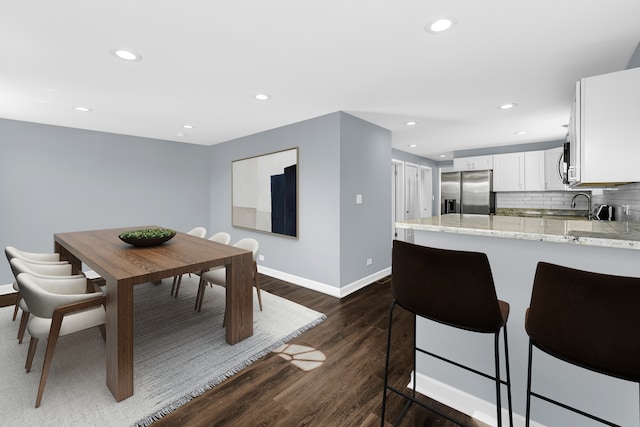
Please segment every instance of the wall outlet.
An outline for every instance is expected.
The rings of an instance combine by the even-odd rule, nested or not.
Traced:
[[[362,204],[363,202],[362,194],[356,194],[356,204]]]
[[[367,266],[372,265],[372,258],[367,258],[366,263]]]
[[[260,254],[258,256],[258,260],[260,261],[264,261],[264,255]]]

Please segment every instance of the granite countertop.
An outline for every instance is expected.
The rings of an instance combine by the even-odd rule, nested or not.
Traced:
[[[408,229],[475,235],[573,244],[619,248],[640,250],[640,223],[578,219],[570,219],[554,217],[535,217],[487,215],[448,214],[440,216],[430,217],[396,223],[396,227]]]

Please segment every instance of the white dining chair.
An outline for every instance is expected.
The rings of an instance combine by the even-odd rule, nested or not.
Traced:
[[[27,328],[31,338],[25,366],[26,372],[30,372],[39,339],[47,339],[47,345],[38,390],[35,407],[40,406],[56,345],[59,337],[94,327],[99,325],[103,339],[106,339],[104,324],[106,323],[106,314],[104,306],[106,298],[101,291],[86,293],[87,281],[84,277],[72,279],[56,279],[35,277],[27,273],[21,273],[16,277],[24,298],[31,309],[32,316]],[[65,289],[75,289],[74,293],[59,294],[54,291],[60,287],[60,281],[65,281]]]
[[[18,249],[12,246],[5,246],[5,253],[8,263],[13,258],[18,258],[34,262],[57,264],[69,264],[65,261],[60,261],[60,253],[49,253],[29,252]],[[21,299],[17,284],[14,280],[13,288],[16,293],[16,297],[14,303],[14,311],[12,321],[16,321],[19,305]]]
[[[225,232],[218,232],[207,239],[209,240],[228,245],[231,241],[231,237],[229,233]]]
[[[206,228],[202,227],[196,227],[186,233],[187,234],[202,238],[205,238],[207,233],[207,232]]]
[[[218,232],[207,239],[213,241],[227,245],[231,242],[231,237],[229,233],[225,232]],[[181,284],[181,277],[177,279],[177,284],[175,288],[175,298],[177,298],[178,294]],[[199,275],[199,273],[195,273],[193,274]],[[173,294],[173,287],[172,292]]]
[[[226,267],[220,266],[209,270],[203,273],[201,277],[198,293],[196,300],[196,309],[200,312],[204,295],[207,284],[211,285],[215,284],[221,286],[226,286]],[[252,252],[253,260],[253,265],[252,278],[253,284],[256,288],[260,311],[262,311],[262,304],[260,291],[259,278],[257,270],[257,265],[256,261],[259,249],[259,244],[257,240],[252,238],[244,238],[235,243],[233,246]]]
[[[16,280],[14,283],[17,288],[17,294],[19,298],[18,305],[22,310],[22,314],[17,337],[18,343],[22,342],[30,314],[29,306],[22,297],[17,278],[20,273],[28,273],[34,276],[44,278],[68,279],[85,278],[84,274],[76,275],[72,275],[72,266],[68,263],[52,263],[28,261],[20,258],[12,258],[10,261],[11,270]],[[57,282],[61,285],[57,291],[63,293],[68,292],[64,287],[64,282]]]
[[[178,275],[173,277],[172,287],[170,295],[174,295],[176,299],[177,298],[181,282],[182,275]],[[194,236],[201,238],[205,238],[207,233],[206,228],[202,227],[196,227],[185,233]],[[175,290],[175,295],[173,294]],[[189,276],[190,278],[190,273]]]

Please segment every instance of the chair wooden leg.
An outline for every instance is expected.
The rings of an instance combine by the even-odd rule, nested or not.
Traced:
[[[41,402],[51,364],[58,338],[62,321],[62,316],[57,317],[54,313],[48,339],[45,355],[38,391],[35,407],[38,408]]]
[[[182,275],[178,276],[176,284],[175,293],[174,297],[177,298],[178,296],[179,291],[181,283]]]
[[[253,273],[254,284],[256,288],[260,311],[262,311],[262,304],[260,290],[259,280],[257,268],[257,264],[254,260],[254,275]]]
[[[35,353],[38,343],[38,338],[31,337],[31,338],[28,351],[27,358],[25,365],[25,369],[27,373],[29,373],[31,368]]]
[[[200,312],[204,296],[204,293],[207,285],[207,281],[203,278],[204,271],[200,273],[200,277],[197,294],[196,297],[196,301],[194,309]]]
[[[170,295],[173,295],[174,293],[175,288],[177,281],[178,276],[174,276],[173,279],[171,291]]]
[[[20,292],[17,292],[14,306],[14,310],[13,314],[12,321],[15,321],[17,317],[17,313],[18,313],[20,298],[21,300]]]
[[[98,326],[99,329],[102,337],[105,342],[106,340],[106,328],[104,324],[102,324]]]
[[[28,321],[30,314],[28,311],[23,311],[20,322],[19,329],[17,337],[19,344],[21,344],[25,333],[28,322]]]

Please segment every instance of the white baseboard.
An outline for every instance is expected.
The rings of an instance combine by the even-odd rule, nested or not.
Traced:
[[[456,410],[489,425],[496,426],[496,413],[495,404],[484,400],[436,380],[423,374],[417,373],[416,391]],[[525,427],[525,416],[514,412],[513,417],[514,427]],[[503,398],[503,404],[502,415],[503,425],[508,425],[508,414],[506,398]],[[530,427],[545,427],[544,425],[531,420]],[[412,389],[413,385],[413,374],[407,387]]]
[[[390,275],[391,273],[391,267],[389,267],[363,278],[349,284],[344,287],[340,288],[340,298],[344,297],[361,289],[374,282]]]
[[[391,274],[391,267],[387,268],[340,288],[284,272],[259,265],[257,270],[263,274],[282,280],[316,291],[338,298],[342,298],[374,282]]]

